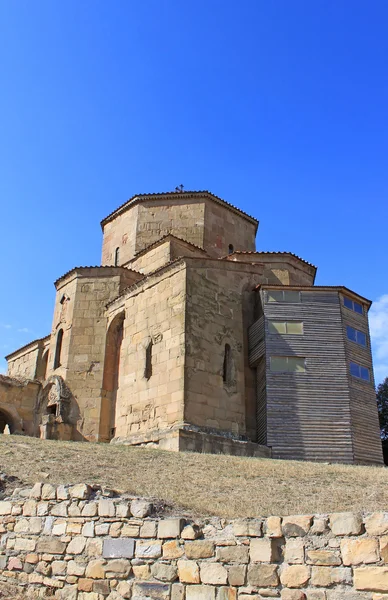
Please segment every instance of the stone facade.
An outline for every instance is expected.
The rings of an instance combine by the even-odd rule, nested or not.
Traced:
[[[388,596],[388,513],[340,513],[325,515],[274,516],[229,520],[212,517],[193,520],[176,516],[156,514],[150,500],[118,495],[111,491],[83,484],[54,486],[48,483],[38,483],[28,489],[17,488],[11,496],[0,501],[0,582],[11,582],[41,597],[54,597],[60,600],[262,600],[270,598],[285,600],[386,600]]]
[[[9,375],[38,381],[38,390],[31,420],[34,424],[33,435],[54,438],[151,445],[167,449],[233,453],[241,455],[295,457],[294,447],[287,442],[287,424],[279,442],[261,408],[263,386],[271,378],[252,357],[249,333],[263,312],[259,299],[265,286],[288,290],[302,289],[319,290],[314,284],[316,267],[288,252],[255,252],[255,243],[258,221],[208,192],[177,192],[135,196],[102,221],[103,236],[102,267],[77,267],[56,281],[56,296],[52,329],[48,337],[34,342],[8,356]],[[339,387],[347,390],[347,420],[340,425],[347,431],[357,431],[348,455],[320,452],[318,459],[351,462],[383,463],[381,453],[375,452],[369,461],[366,448],[379,443],[377,411],[370,399],[373,394],[373,378],[369,345],[360,351],[349,345],[343,355],[344,378]],[[298,414],[300,382],[313,394],[315,383],[307,376],[290,375],[275,378],[283,383],[282,396],[295,392],[293,415]],[[370,373],[369,381],[356,381],[347,374],[353,360],[367,367]],[[343,342],[347,334],[345,323],[338,322],[322,309],[321,320],[327,319]],[[364,332],[370,302],[348,290],[347,297],[362,307]],[[336,381],[327,391],[333,407],[342,410]],[[327,447],[325,431],[317,425],[314,430],[315,446]],[[309,436],[310,424],[300,423],[300,430]],[[314,453],[306,449],[302,458],[316,460]],[[300,307],[291,302],[287,306],[297,314]],[[278,302],[279,318],[283,315],[284,302]],[[335,355],[329,351],[328,365]],[[304,447],[303,434],[297,443]],[[313,363],[306,357],[308,371]],[[270,356],[265,369],[270,370]]]

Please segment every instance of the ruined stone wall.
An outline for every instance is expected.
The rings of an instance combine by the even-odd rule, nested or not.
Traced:
[[[184,366],[184,334],[186,277],[184,264],[178,264],[157,275],[150,277],[109,308],[110,319],[121,312],[125,314],[123,339],[121,349],[116,411],[115,437],[137,443],[156,441],[154,433],[166,429],[170,429],[175,425],[183,422]],[[147,347],[150,351],[152,368],[150,372],[146,374],[146,361]]]
[[[359,514],[348,513],[227,520],[215,518],[191,519],[167,516],[159,509],[157,514],[151,502],[127,496],[107,497],[113,493],[83,484],[57,487],[39,483],[28,489],[16,489],[12,497],[0,501],[0,582],[10,582],[28,590],[62,600],[262,600],[270,598],[285,600],[384,600],[388,598],[388,513]]]
[[[2,418],[9,426],[11,433],[22,433],[33,436],[37,434],[34,411],[40,388],[39,382],[28,380],[22,380],[0,375],[0,414]]]

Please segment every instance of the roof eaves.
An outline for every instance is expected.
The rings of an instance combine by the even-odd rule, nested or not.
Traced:
[[[291,289],[309,291],[313,291],[317,290],[321,291],[328,290],[335,290],[339,291],[355,296],[360,299],[364,302],[370,307],[372,305],[372,301],[351,290],[345,286],[328,286],[330,285],[322,286],[305,286],[278,284],[262,283],[255,286],[254,290],[279,288],[282,289]]]
[[[78,270],[97,269],[116,269],[121,270],[132,271],[136,273],[136,274],[143,275],[143,274],[133,269],[127,269],[129,268],[123,266],[105,265],[97,265],[93,266],[80,266],[74,267],[57,279],[54,283],[55,286],[61,281],[74,272]]]
[[[313,264],[292,252],[286,251],[234,251],[234,252],[223,257],[221,257],[221,260],[228,259],[232,256],[238,254],[242,254],[246,255],[253,254],[257,255],[258,254],[265,254],[284,255],[288,255],[293,257],[316,269],[317,269],[317,266]]]
[[[30,342],[5,356],[5,359],[8,360],[8,359],[31,346],[40,342],[44,342],[50,338],[50,334],[42,338],[38,338]]]

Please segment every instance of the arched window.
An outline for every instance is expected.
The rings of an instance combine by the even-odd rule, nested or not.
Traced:
[[[110,324],[107,332],[105,352],[101,407],[100,436],[99,441],[108,442],[115,436],[116,428],[116,405],[119,397],[120,367],[121,351],[124,334],[124,327],[125,313],[123,312],[115,316],[113,320]]]
[[[234,250],[234,246],[231,244],[229,244],[228,251],[229,254],[233,254]]]
[[[115,263],[114,261],[115,266],[119,266],[119,252],[120,250],[118,246],[115,251]]]
[[[232,361],[231,348],[229,344],[225,344],[224,354],[223,369],[223,381],[226,386],[230,385],[232,381]]]
[[[148,344],[146,348],[145,365],[144,376],[148,381],[152,375],[152,350],[153,344],[152,339]]]
[[[62,348],[63,332],[63,328],[58,331],[57,337],[55,354],[54,365],[54,369],[56,369],[61,366],[61,354]]]

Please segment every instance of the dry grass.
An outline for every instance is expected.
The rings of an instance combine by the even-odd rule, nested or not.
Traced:
[[[191,515],[215,515],[231,518],[239,516],[250,517],[274,514],[282,515],[307,513],[322,513],[351,510],[371,511],[388,508],[388,469],[377,467],[367,467],[234,457],[230,456],[187,453],[174,453],[150,449],[111,445],[41,440],[34,438],[0,435],[0,471],[16,476],[26,483],[45,480],[54,483],[69,483],[84,482],[103,485],[136,495],[158,498]]]

